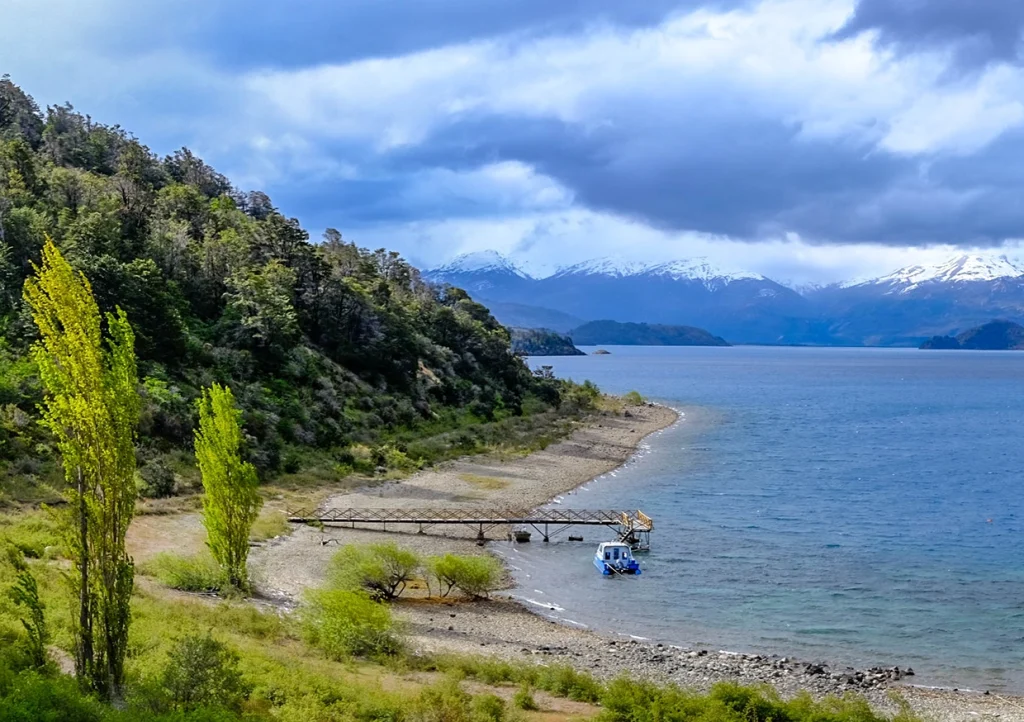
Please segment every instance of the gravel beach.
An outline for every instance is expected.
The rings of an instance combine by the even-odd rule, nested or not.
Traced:
[[[622,673],[703,690],[721,680],[770,684],[787,696],[805,690],[816,696],[854,691],[866,696],[878,709],[893,712],[899,708],[891,695],[897,694],[926,719],[942,722],[981,720],[1024,722],[1024,698],[913,687],[913,671],[892,666],[867,669],[833,668],[825,661],[728,652],[714,649],[686,649],[599,634],[587,629],[567,627],[526,609],[514,600],[499,596],[488,602],[452,603],[412,599],[396,604],[396,610],[408,625],[410,646],[424,651],[491,655],[545,664],[566,663],[605,679]],[[526,508],[540,505],[618,467],[630,458],[644,437],[661,431],[686,416],[661,405],[630,407],[629,416],[607,413],[542,451],[512,459],[477,457],[462,459],[399,481],[388,482],[329,497],[323,507],[353,507],[480,506]],[[287,605],[297,602],[303,591],[322,583],[329,560],[341,544],[391,539],[422,554],[487,553],[475,540],[475,532],[461,527],[438,527],[425,534],[389,526],[389,532],[329,527],[322,531],[307,526],[252,551],[250,564],[262,594]]]

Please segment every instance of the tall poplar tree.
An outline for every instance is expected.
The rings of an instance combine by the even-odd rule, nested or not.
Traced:
[[[73,614],[76,674],[83,686],[108,699],[120,694],[130,621],[130,606],[135,570],[125,546],[125,535],[133,517],[136,496],[134,438],[140,410],[133,331],[123,310],[106,314],[107,340],[103,342],[102,317],[87,279],[72,268],[49,238],[42,249],[42,262],[23,289],[41,337],[32,350],[44,386],[43,421],[55,436],[69,487],[63,537],[74,566],[69,578],[78,612]]]
[[[258,477],[254,466],[241,458],[243,437],[240,422],[240,412],[237,408],[230,388],[214,384],[198,399],[199,427],[195,433],[195,451],[205,493],[203,501],[203,519],[208,535],[208,546],[232,585],[246,591],[249,586],[247,562],[251,529],[263,503],[258,491]]]

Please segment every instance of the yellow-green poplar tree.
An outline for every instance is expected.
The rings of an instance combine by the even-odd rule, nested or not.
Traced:
[[[42,420],[56,438],[68,485],[64,540],[74,566],[69,577],[77,609],[73,615],[76,673],[82,685],[107,699],[120,694],[131,614],[130,606],[135,570],[125,546],[126,532],[133,517],[136,497],[134,441],[140,406],[133,332],[123,311],[105,314],[108,336],[104,344],[101,315],[87,278],[73,269],[49,238],[42,249],[42,263],[25,283],[24,294],[41,337],[32,350],[45,391]]]
[[[226,575],[230,584],[241,590],[247,590],[249,586],[247,563],[250,532],[262,505],[255,466],[241,459],[243,437],[240,422],[240,415],[230,388],[214,384],[198,399],[199,427],[195,432],[195,451],[205,493],[203,501],[203,519],[208,535],[207,543],[214,557]]]

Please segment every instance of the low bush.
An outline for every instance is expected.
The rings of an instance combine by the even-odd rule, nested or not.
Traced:
[[[136,483],[139,495],[145,498],[164,498],[174,495],[176,487],[176,479],[172,470],[160,462],[150,462],[141,467],[137,473]]]
[[[506,718],[506,705],[503,699],[493,694],[482,694],[473,698],[470,707],[474,722],[503,722]]]
[[[497,561],[490,556],[474,555],[467,556],[448,554],[443,556],[430,558],[427,563],[430,574],[437,580],[442,596],[448,596],[453,589],[457,589],[464,594],[473,598],[486,597],[491,592],[501,587],[503,580],[502,568]]]
[[[303,633],[307,642],[325,652],[333,660],[343,660],[356,656],[371,657],[395,655],[400,649],[400,644],[390,610],[384,605],[372,599],[365,593],[347,590],[329,589],[311,593],[302,620]]]
[[[603,685],[590,675],[576,670],[566,665],[545,666],[539,669],[534,683],[537,688],[547,691],[556,696],[562,697],[581,702],[596,703],[601,701],[604,690]]]
[[[239,670],[239,654],[208,633],[204,635],[193,634],[176,640],[168,654],[168,658],[161,677],[161,688],[172,710],[189,711],[201,708],[239,709],[251,690],[244,680]]]
[[[729,683],[718,683],[707,696],[673,686],[659,686],[652,683],[620,678],[610,683],[601,698],[602,710],[601,719],[607,722],[653,722],[657,719],[700,720],[716,722],[914,722],[918,719],[906,709],[892,717],[875,713],[864,698],[851,695],[841,699],[831,697],[817,702],[806,693],[785,701],[770,687],[750,687]]]
[[[529,683],[523,683],[522,685],[513,696],[513,705],[520,710],[529,711],[535,711],[540,709],[534,698]]]
[[[634,389],[623,396],[623,400],[627,405],[636,406],[644,405],[645,401],[641,394]]]
[[[462,688],[457,679],[449,678],[438,683],[424,688],[413,706],[414,718],[420,722],[471,722],[470,713],[471,696]]]
[[[329,585],[336,589],[362,590],[379,600],[390,600],[399,596],[420,566],[420,559],[414,552],[400,547],[393,542],[383,542],[366,546],[346,545],[332,558],[328,574]]]
[[[151,560],[141,566],[140,571],[156,577],[162,584],[175,589],[192,592],[216,592],[228,589],[228,580],[222,569],[210,555],[206,553],[194,556],[185,556],[166,552],[157,555]]]

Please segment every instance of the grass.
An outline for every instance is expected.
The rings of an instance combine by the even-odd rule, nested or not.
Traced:
[[[153,576],[164,585],[173,589],[190,592],[217,592],[226,588],[227,581],[222,570],[210,554],[206,553],[194,556],[186,556],[165,552],[157,555],[139,567],[142,574]]]
[[[265,508],[253,525],[250,535],[250,540],[260,542],[288,534],[292,531],[292,527],[287,520],[286,514],[282,510]]]
[[[508,487],[510,483],[509,480],[486,476],[467,473],[459,474],[459,478],[463,481],[479,489],[486,490],[500,490]]]
[[[434,657],[400,653],[385,664],[350,656],[360,652],[396,654],[396,646],[384,635],[380,645],[352,644],[352,630],[387,631],[386,607],[372,606],[353,614],[351,598],[329,599],[327,622],[306,642],[300,615],[286,615],[239,600],[214,600],[204,597],[186,598],[143,583],[136,586],[127,670],[128,689],[123,709],[103,707],[82,697],[67,677],[17,673],[18,654],[24,636],[15,609],[0,590],[0,719],[105,722],[169,719],[155,688],[165,676],[169,655],[183,637],[211,634],[238,657],[238,669],[251,693],[239,713],[225,710],[175,715],[177,722],[205,720],[307,722],[323,720],[392,720],[404,722],[479,722],[483,720],[561,720],[566,714],[531,710],[533,690],[580,702],[572,713],[606,722],[645,722],[656,719],[677,722],[882,722],[892,719],[913,722],[909,713],[890,719],[874,714],[860,697],[816,702],[807,697],[784,701],[765,689],[719,685],[708,695],[626,679],[606,681],[563,665],[544,666],[484,657]],[[60,559],[32,559],[57,647],[71,649],[70,609]],[[27,549],[53,548],[57,540],[52,522],[43,512],[31,511],[15,516],[0,516],[0,532]],[[210,570],[202,561],[165,558],[151,562],[161,572],[203,578]],[[0,581],[10,579],[8,568],[0,568]]]

